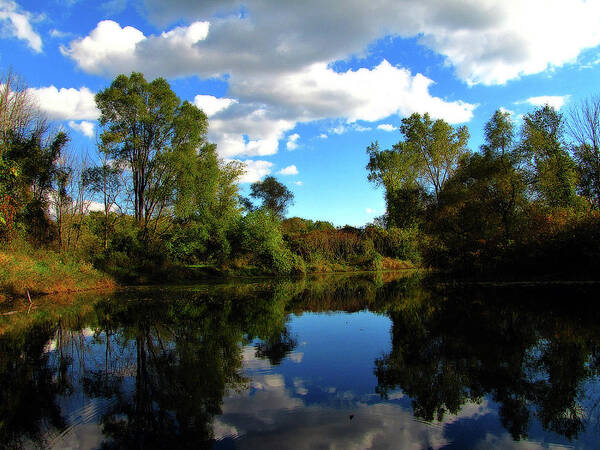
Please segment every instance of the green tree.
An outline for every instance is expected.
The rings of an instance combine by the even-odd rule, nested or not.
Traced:
[[[385,195],[387,210],[386,225],[404,227],[410,226],[421,219],[426,207],[430,201],[430,197],[437,203],[440,192],[446,182],[455,171],[460,157],[468,151],[466,147],[469,136],[467,128],[463,126],[456,129],[441,119],[433,121],[428,114],[422,115],[417,113],[403,119],[400,129],[405,138],[393,146],[391,150],[380,150],[377,142],[371,144],[367,149],[369,161],[366,167],[369,172],[367,180],[385,188]]]
[[[197,155],[197,150],[204,145],[208,125],[206,115],[199,109],[187,101],[182,103],[172,90],[166,80],[160,77],[148,83],[141,73],[132,73],[129,77],[121,74],[112,82],[111,86],[96,95],[96,103],[101,113],[100,124],[104,128],[101,135],[102,149],[119,163],[126,163],[131,171],[131,179],[134,202],[134,215],[138,223],[145,231],[151,218],[158,219],[167,208],[173,205],[177,197],[178,182],[183,168],[193,163]]]
[[[286,186],[281,183],[273,176],[266,176],[262,182],[259,181],[252,184],[250,196],[253,198],[262,200],[262,207],[266,208],[274,213],[278,217],[282,220],[285,215],[287,209],[293,202],[294,194],[288,190]]]
[[[111,212],[117,204],[117,199],[121,193],[122,185],[122,171],[118,166],[111,164],[105,159],[102,165],[85,169],[82,176],[84,185],[94,194],[101,196],[104,216],[103,225],[104,236],[103,237],[103,246],[105,250],[108,246],[108,236],[109,230],[117,219],[116,215],[111,216]]]
[[[522,128],[521,150],[529,162],[531,181],[535,194],[550,207],[564,207],[573,206],[575,199],[576,173],[575,164],[567,152],[564,137],[565,127],[563,116],[548,104],[526,115]]]
[[[4,235],[12,233],[14,222],[24,205],[22,171],[20,166],[9,154],[16,141],[21,143],[26,141],[28,135],[42,134],[46,129],[45,122],[35,107],[34,101],[20,78],[10,71],[5,75],[0,76],[0,234]]]

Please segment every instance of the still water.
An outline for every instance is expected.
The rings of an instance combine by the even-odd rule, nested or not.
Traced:
[[[423,279],[415,274],[377,276],[327,277],[294,281],[259,281],[231,284],[133,289],[113,294],[39,300],[33,309],[24,305],[3,305],[0,318],[0,448],[341,448],[600,448],[600,331],[597,308],[598,285],[456,285]]]

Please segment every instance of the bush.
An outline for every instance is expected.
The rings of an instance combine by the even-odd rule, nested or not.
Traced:
[[[238,237],[241,251],[246,253],[253,254],[259,265],[268,271],[280,274],[291,274],[296,268],[301,269],[302,265],[299,260],[295,260],[294,255],[285,244],[281,230],[281,224],[277,216],[266,209],[259,209],[249,213],[241,219],[238,228]]]

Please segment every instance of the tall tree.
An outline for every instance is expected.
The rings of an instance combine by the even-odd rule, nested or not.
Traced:
[[[427,113],[422,116],[415,112],[409,117],[402,120],[400,130],[405,137],[404,144],[404,150],[414,154],[418,161],[419,177],[424,185],[432,188],[434,197],[436,201],[444,184],[456,169],[460,157],[467,152],[467,144],[470,136],[466,126],[455,128],[440,118],[433,121]]]
[[[526,114],[522,128],[521,150],[529,162],[532,186],[536,195],[550,207],[567,207],[572,205],[575,200],[576,173],[575,164],[567,152],[564,137],[565,127],[563,116],[552,107],[546,105]]]
[[[589,199],[595,208],[600,207],[600,96],[592,96],[571,108],[566,125],[567,130],[574,143],[572,150],[577,166],[577,171],[579,176],[578,185],[578,192]]]
[[[206,115],[199,109],[187,101],[182,103],[172,90],[166,80],[160,77],[148,83],[142,74],[133,72],[130,76],[120,75],[112,82],[111,86],[96,95],[96,103],[101,113],[100,124],[104,129],[101,135],[102,148],[119,163],[126,163],[131,171],[131,178],[134,201],[133,209],[136,220],[145,230],[151,218],[159,218],[165,209],[173,205],[177,192],[179,175],[183,167],[196,157],[197,149],[204,145],[208,125]]]
[[[251,191],[250,196],[256,199],[262,199],[262,207],[269,209],[281,219],[284,217],[287,209],[293,202],[294,194],[288,190],[286,186],[281,183],[273,176],[266,176],[262,182],[256,182],[251,185]]]
[[[463,126],[456,129],[441,119],[433,121],[428,114],[421,115],[417,113],[403,119],[400,131],[405,137],[393,146],[391,150],[380,150],[378,143],[373,143],[366,149],[370,160],[366,167],[369,172],[368,180],[385,188],[387,211],[386,223],[390,226],[407,226],[417,221],[423,213],[430,196],[437,203],[441,189],[457,168],[459,159],[468,151],[466,146],[469,136],[468,129]]]
[[[21,167],[8,154],[16,142],[24,143],[27,139],[27,134],[34,135],[42,135],[46,130],[45,121],[36,108],[34,101],[22,80],[15,74],[9,71],[6,75],[0,75],[0,234],[10,233],[15,219],[23,205],[22,190],[23,184]]]
[[[104,231],[103,244],[105,250],[108,246],[108,234],[109,230],[116,220],[117,216],[110,217],[111,211],[117,206],[117,202],[122,186],[122,169],[118,166],[108,160],[105,155],[101,165],[94,167],[85,169],[83,173],[83,183],[94,195],[100,195],[103,206],[104,219],[103,227]]]

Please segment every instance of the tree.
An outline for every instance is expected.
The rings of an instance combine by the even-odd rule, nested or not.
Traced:
[[[102,200],[104,217],[103,230],[104,228],[103,246],[106,250],[108,246],[108,232],[110,227],[116,222],[117,215],[110,219],[110,213],[117,204],[117,198],[119,197],[122,186],[122,171],[120,167],[110,163],[106,157],[100,166],[85,169],[82,176],[84,185],[94,194],[99,194]]]
[[[567,131],[574,142],[572,149],[579,177],[578,188],[579,193],[589,198],[595,208],[600,207],[600,96],[593,96],[583,101],[578,105],[571,108],[566,126]]]
[[[15,218],[23,204],[19,189],[21,182],[21,170],[18,164],[9,157],[8,153],[16,141],[24,141],[28,132],[33,135],[45,130],[45,123],[35,107],[34,101],[19,77],[12,72],[8,72],[5,76],[0,76],[0,232],[11,232]]]
[[[532,186],[536,195],[550,207],[565,207],[572,206],[575,200],[576,173],[575,164],[567,152],[564,140],[564,121],[562,115],[549,105],[545,105],[525,115],[522,130],[521,150],[529,162]]]
[[[273,212],[276,216],[282,219],[284,216],[288,207],[292,204],[294,196],[292,192],[288,190],[286,186],[281,183],[273,176],[266,176],[262,182],[256,182],[251,185],[251,191],[250,196],[253,198],[262,200],[262,207],[266,208]]]
[[[366,150],[370,160],[366,167],[369,172],[368,180],[386,189],[387,216],[386,221],[388,226],[406,227],[416,222],[422,216],[430,196],[437,203],[441,189],[456,169],[460,157],[468,151],[466,147],[469,136],[468,129],[464,126],[456,129],[441,119],[433,121],[428,114],[422,115],[415,113],[409,117],[403,119],[400,129],[405,138],[393,146],[391,150],[380,150],[377,142],[371,144]]]
[[[470,136],[467,127],[463,126],[456,129],[442,119],[432,120],[427,113],[422,116],[415,112],[409,117],[402,120],[400,130],[405,137],[403,150],[415,155],[418,171],[418,176],[423,186],[432,188],[434,197],[436,201],[444,184],[456,169],[460,157],[467,152],[467,143]]]
[[[102,149],[119,164],[125,163],[130,170],[134,202],[133,208],[136,221],[145,231],[151,218],[158,219],[165,210],[174,204],[182,171],[196,156],[198,148],[206,143],[207,119],[205,114],[195,106],[186,101],[182,103],[172,90],[166,80],[160,77],[148,83],[142,74],[133,72],[130,76],[120,75],[112,82],[111,86],[96,95],[96,103],[101,113],[100,124],[104,129],[101,135]]]

